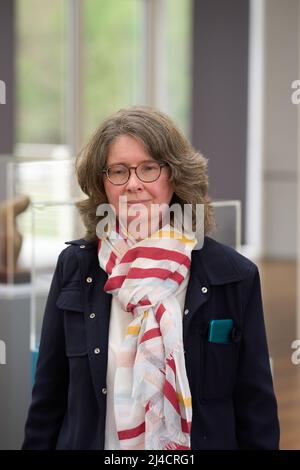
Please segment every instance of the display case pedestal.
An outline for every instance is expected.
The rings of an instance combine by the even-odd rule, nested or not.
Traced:
[[[0,340],[4,342],[5,346],[5,364],[0,364],[0,450],[5,450],[20,449],[24,438],[24,427],[30,401],[32,385],[31,376],[32,359],[30,349],[30,316],[31,284],[10,285],[12,284],[0,284]]]

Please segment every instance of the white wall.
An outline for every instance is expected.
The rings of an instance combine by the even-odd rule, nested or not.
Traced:
[[[265,34],[264,41],[265,47],[264,94],[263,145],[263,164],[262,185],[263,189],[262,200],[262,254],[269,257],[280,258],[296,258],[297,204],[297,106],[291,102],[291,83],[298,78],[298,71],[299,0],[265,0]]]

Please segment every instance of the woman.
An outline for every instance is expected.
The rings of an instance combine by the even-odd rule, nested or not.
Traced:
[[[257,266],[234,250],[215,241],[206,235],[214,226],[213,215],[208,196],[207,162],[190,144],[166,115],[149,107],[133,107],[118,112],[107,119],[96,132],[78,158],[76,167],[79,184],[88,198],[77,204],[87,228],[85,239],[68,242],[69,246],[60,254],[48,298],[44,319],[33,396],[26,425],[23,449],[277,449],[279,444],[279,428],[264,325],[259,276]],[[175,201],[184,210],[186,204],[193,204],[192,228],[195,227],[195,204],[204,204],[204,243],[199,245],[194,231],[194,239],[179,233],[181,225],[173,214],[168,225],[163,222],[166,211],[161,209],[153,220],[151,208],[171,206]],[[114,226],[112,216],[99,231],[104,214],[99,215],[99,205],[109,203],[116,221]],[[142,235],[135,223],[139,215],[139,225],[147,228]],[[126,200],[122,207],[119,203],[121,198]]]

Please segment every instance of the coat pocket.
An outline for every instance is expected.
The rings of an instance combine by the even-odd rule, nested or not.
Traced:
[[[69,290],[62,290],[57,301],[57,307],[63,310],[64,318],[65,341],[66,349],[66,355],[69,357],[83,356],[87,354],[87,344],[85,326],[83,302],[82,301],[82,292],[79,290]]]
[[[208,342],[206,338],[202,337],[201,340],[201,367],[202,371],[201,384],[201,399],[205,400],[222,399],[230,398],[233,392],[236,380],[236,376],[238,363],[238,357],[240,341],[241,338],[239,334],[232,343],[216,343]]]

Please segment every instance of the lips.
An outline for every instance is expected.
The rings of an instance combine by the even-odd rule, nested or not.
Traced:
[[[127,204],[141,204],[146,203],[151,201],[149,200],[142,200],[144,201],[140,200],[142,201],[127,201]]]

